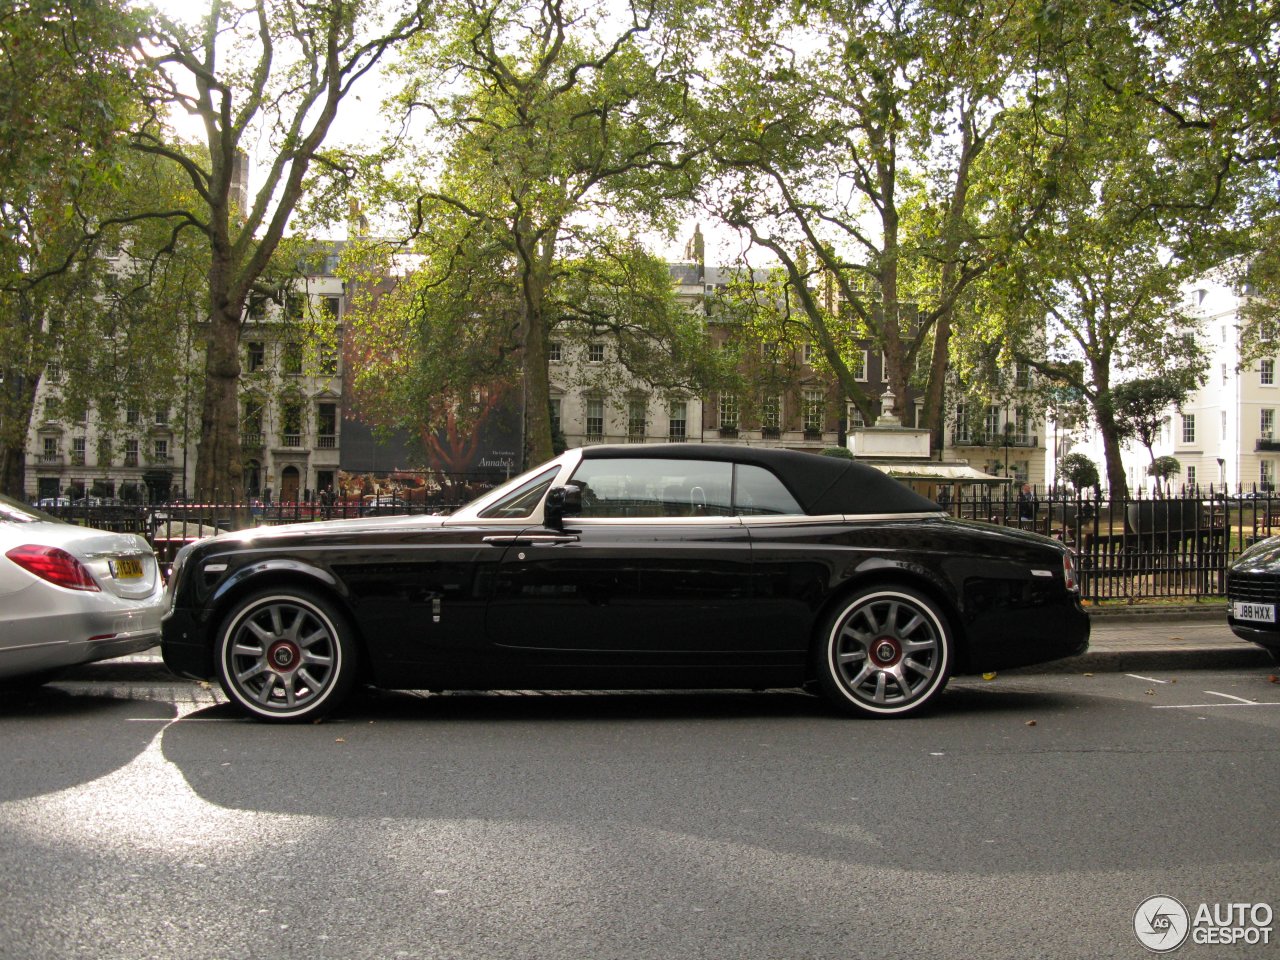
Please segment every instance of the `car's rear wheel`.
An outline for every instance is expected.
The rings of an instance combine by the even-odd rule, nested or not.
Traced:
[[[241,708],[259,719],[283,722],[299,722],[317,719],[339,704],[349,693],[355,681],[357,652],[348,620],[330,602],[306,590],[286,588],[257,593],[242,600],[225,616],[217,636],[217,664],[219,680],[228,697]]]
[[[946,617],[937,603],[915,590],[899,586],[880,586],[859,591],[843,602],[825,622],[819,637],[818,679],[825,695],[843,711],[866,716],[904,716],[926,707],[943,691],[949,678],[954,654],[953,636]]]

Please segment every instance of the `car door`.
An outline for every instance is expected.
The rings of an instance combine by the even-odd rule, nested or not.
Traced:
[[[628,458],[583,461],[569,482],[583,487],[583,515],[566,519],[562,527],[531,528],[511,537],[498,570],[487,625],[494,646],[527,653],[532,661],[570,663],[691,663],[759,648],[761,640],[752,629],[751,543],[742,522],[731,511],[732,463]]]

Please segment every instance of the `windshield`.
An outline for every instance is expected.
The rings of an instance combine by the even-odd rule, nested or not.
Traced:
[[[16,523],[49,522],[61,522],[56,518],[22,502],[4,495],[0,494],[0,521]]]
[[[565,457],[576,453],[572,452],[539,465],[515,477],[459,509],[452,516],[514,519],[528,516],[537,509],[546,490],[563,467]]]

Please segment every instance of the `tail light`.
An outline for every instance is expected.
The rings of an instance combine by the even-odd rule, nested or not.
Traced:
[[[67,589],[96,592],[101,590],[86,567],[74,557],[60,548],[37,545],[25,545],[8,550],[6,557],[27,571],[44,580]]]
[[[1063,555],[1063,561],[1064,583],[1066,588],[1070,591],[1079,593],[1079,584],[1076,571],[1074,556],[1072,552],[1066,551]]]

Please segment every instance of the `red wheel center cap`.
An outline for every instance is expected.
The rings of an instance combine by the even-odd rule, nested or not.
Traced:
[[[874,643],[872,647],[872,657],[879,666],[891,666],[897,662],[901,655],[900,647],[895,640],[888,638],[882,638]]]
[[[297,667],[300,657],[300,649],[294,644],[287,641],[279,641],[270,647],[267,654],[267,658],[271,667],[278,671],[289,671]]]

